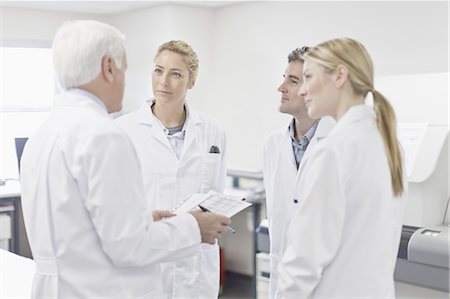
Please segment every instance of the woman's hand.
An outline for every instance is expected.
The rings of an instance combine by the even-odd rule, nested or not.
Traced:
[[[176,214],[171,212],[167,210],[154,210],[152,211],[153,221],[157,221],[161,220],[165,218],[169,218],[175,216],[176,216]]]

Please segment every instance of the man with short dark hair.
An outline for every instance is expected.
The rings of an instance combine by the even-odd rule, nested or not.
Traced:
[[[271,133],[266,139],[264,149],[264,166],[263,171],[266,196],[266,205],[269,228],[270,246],[270,257],[271,271],[269,291],[269,298],[275,298],[277,290],[277,281],[278,277],[277,268],[285,249],[285,236],[289,221],[294,210],[301,204],[300,199],[294,198],[294,190],[298,177],[302,159],[316,143],[318,138],[326,136],[335,122],[330,118],[325,118],[321,120],[312,119],[308,116],[303,97],[298,92],[303,82],[303,55],[308,51],[308,47],[294,49],[288,56],[288,64],[284,74],[284,78],[278,90],[281,94],[280,112],[288,114],[293,117],[286,126]]]

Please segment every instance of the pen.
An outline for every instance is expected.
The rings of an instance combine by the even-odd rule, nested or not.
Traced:
[[[211,212],[210,210],[205,207],[201,206],[203,205],[198,205],[201,210],[205,212]],[[231,227],[227,225],[227,227],[226,225],[227,229],[229,232],[234,234],[235,232],[235,230]]]

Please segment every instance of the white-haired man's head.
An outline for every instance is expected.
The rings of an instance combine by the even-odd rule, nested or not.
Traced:
[[[121,67],[124,59],[125,51],[124,42],[125,36],[115,28],[107,24],[96,21],[88,20],[78,20],[65,22],[58,30],[55,36],[52,47],[53,51],[53,59],[56,75],[60,84],[63,89],[67,89],[77,87],[94,80],[101,72],[103,56],[111,56],[118,67]]]

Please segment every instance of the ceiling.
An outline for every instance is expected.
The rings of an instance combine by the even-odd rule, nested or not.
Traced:
[[[112,15],[129,12],[150,7],[168,4],[173,4],[198,7],[215,8],[227,6],[240,1],[177,1],[171,0],[173,1],[0,1],[0,5],[3,7],[9,7],[33,9],[51,11],[71,13],[100,14],[98,15]]]

